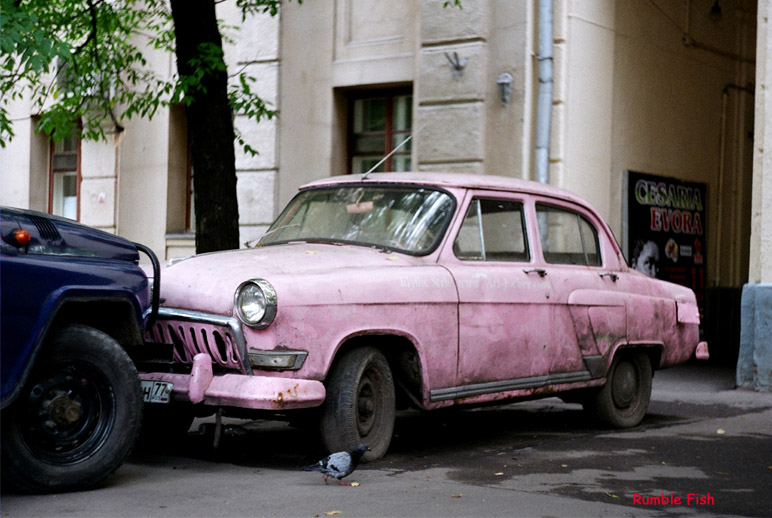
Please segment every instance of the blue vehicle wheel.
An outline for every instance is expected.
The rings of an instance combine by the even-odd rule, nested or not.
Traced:
[[[42,354],[20,396],[3,415],[2,440],[2,461],[3,483],[21,492],[43,493],[90,488],[98,485],[121,465],[132,449],[141,426],[142,416],[142,400],[139,379],[132,361],[117,342],[101,331],[83,325],[71,325],[59,331]]]

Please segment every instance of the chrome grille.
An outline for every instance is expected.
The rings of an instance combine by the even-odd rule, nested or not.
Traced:
[[[209,354],[215,364],[226,369],[237,370],[246,373],[237,342],[230,328],[206,323],[166,320],[158,320],[149,331],[150,337],[154,340],[159,342],[170,343],[174,345],[174,361],[192,365],[194,356],[199,353]]]

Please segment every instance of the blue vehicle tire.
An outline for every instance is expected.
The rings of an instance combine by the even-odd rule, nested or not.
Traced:
[[[120,345],[108,335],[96,329],[81,325],[71,325],[58,331],[42,351],[20,396],[2,415],[2,477],[4,487],[26,493],[45,493],[85,489],[99,485],[122,464],[131,451],[141,427],[143,405],[139,379],[134,364]]]

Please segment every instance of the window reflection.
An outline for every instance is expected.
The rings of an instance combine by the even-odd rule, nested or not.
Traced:
[[[450,195],[442,191],[423,188],[418,189],[399,187],[364,186],[316,189],[303,192],[294,199],[260,241],[260,246],[298,240],[311,241],[335,241],[373,246],[380,246],[415,254],[427,253],[435,247],[446,227],[453,210],[454,202]]]

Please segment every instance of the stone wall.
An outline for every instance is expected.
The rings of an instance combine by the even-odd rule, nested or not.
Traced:
[[[422,1],[420,37],[421,41],[418,78],[415,87],[418,108],[414,124],[415,129],[421,132],[416,137],[417,168],[422,171],[445,170],[476,173],[484,173],[486,115],[485,108],[485,88],[487,72],[488,2],[465,1],[463,9],[444,9],[442,0]],[[451,67],[448,56],[459,63],[455,70]]]
[[[739,357],[737,367],[737,386],[743,388],[750,388],[760,391],[772,392],[772,284],[766,283],[757,283],[744,286],[742,297],[742,316]]]

